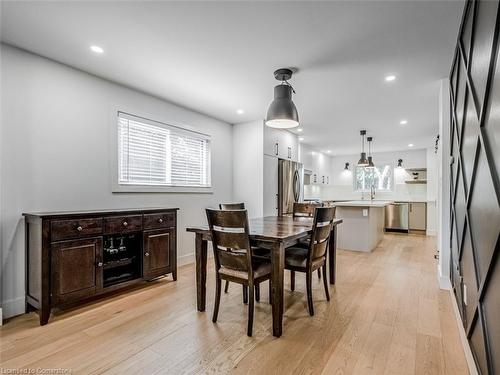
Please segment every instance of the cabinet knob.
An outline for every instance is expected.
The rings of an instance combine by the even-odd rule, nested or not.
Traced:
[[[150,255],[147,251],[145,254],[146,258],[147,257]]]
[[[77,228],[77,231],[81,232],[83,230],[82,226],[77,226],[76,230]]]
[[[124,227],[128,226],[128,222],[126,221],[125,220],[122,224],[124,225],[122,226],[126,226]]]
[[[158,224],[159,222],[160,224],[163,223],[163,219],[161,218],[159,218],[158,220]]]
[[[103,263],[102,262],[98,262],[97,266],[98,264],[98,267],[102,267],[103,265]]]

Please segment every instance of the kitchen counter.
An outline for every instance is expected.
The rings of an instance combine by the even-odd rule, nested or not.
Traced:
[[[352,200],[354,201],[337,202],[333,203],[334,206],[339,207],[384,207],[390,204],[394,203],[394,201],[370,200]]]
[[[383,237],[385,221],[385,207],[394,202],[392,201],[372,200],[361,200],[357,201],[334,202],[334,204],[337,208],[335,217],[343,219],[343,224],[338,230],[338,248],[345,250],[370,252],[374,250]]]

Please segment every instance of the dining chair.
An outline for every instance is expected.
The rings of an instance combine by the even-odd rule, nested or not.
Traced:
[[[293,207],[293,217],[312,217],[314,216],[314,212],[316,207],[321,207],[321,204],[312,202],[294,202]]]
[[[322,207],[322,203],[308,202],[294,202],[293,207],[293,217],[313,217],[317,207]],[[305,247],[309,245],[309,237],[300,240],[300,245]],[[321,279],[321,269],[318,269],[318,278]]]
[[[335,207],[317,207],[315,211],[312,233],[310,239],[308,247],[298,246],[293,246],[286,249],[285,254],[285,269],[291,270],[291,286],[292,292],[295,288],[295,272],[301,272],[306,273],[306,282],[308,306],[310,315],[313,316],[314,312],[312,296],[312,273],[316,270],[323,269],[323,280],[326,297],[329,302],[330,298],[326,275],[326,253],[328,248],[332,227],[335,215]]]
[[[214,324],[217,320],[221,296],[221,284],[222,280],[238,283],[248,288],[248,320],[247,335],[252,336],[254,305],[254,295],[255,287],[265,280],[270,280],[271,274],[271,264],[262,260],[261,258],[252,257],[253,249],[250,244],[247,210],[222,210],[206,209],[207,217],[212,239],[216,274],[216,291],[213,318]]]
[[[242,203],[222,203],[218,205],[221,210],[240,210],[245,209],[245,205],[242,201]],[[254,248],[254,257],[261,257],[265,259],[270,261],[270,252],[268,249],[258,248]],[[248,292],[247,287],[243,286],[243,299],[244,303],[248,303]],[[258,303],[260,300],[260,286],[256,290],[256,299]],[[230,281],[226,280],[224,291],[226,293],[228,293],[229,286],[229,282]]]

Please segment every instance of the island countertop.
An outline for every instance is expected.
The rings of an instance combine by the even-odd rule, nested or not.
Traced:
[[[370,200],[352,200],[354,201],[336,202],[335,201],[334,206],[339,207],[384,207],[394,203],[394,201]]]

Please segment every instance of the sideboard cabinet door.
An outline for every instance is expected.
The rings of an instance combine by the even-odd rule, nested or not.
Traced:
[[[146,279],[151,279],[165,274],[171,272],[175,267],[175,228],[168,228],[168,229],[144,231],[144,238],[143,249],[144,253],[143,260],[143,277]]]
[[[95,238],[51,243],[52,259],[52,303],[61,304],[93,295],[101,289],[103,277],[102,270],[102,237]]]

